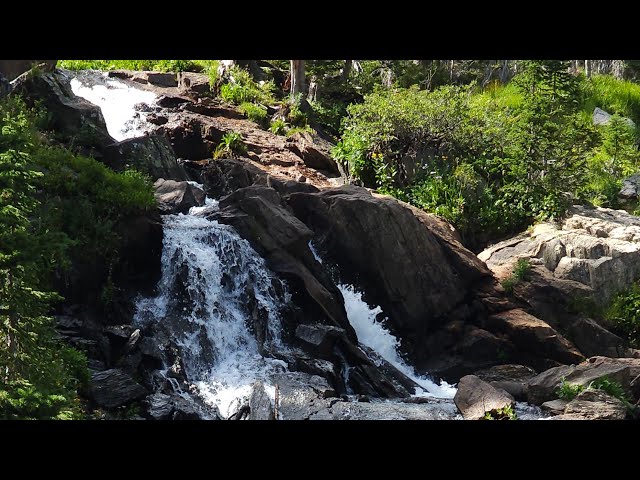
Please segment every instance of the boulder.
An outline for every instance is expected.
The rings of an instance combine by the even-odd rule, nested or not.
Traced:
[[[194,206],[203,206],[205,199],[205,193],[198,187],[186,181],[181,181],[167,180],[160,178],[153,185],[155,191],[154,195],[159,209],[163,214],[188,213],[189,209]]]
[[[104,162],[116,171],[121,171],[128,168],[134,168],[148,174],[154,179],[186,180],[186,174],[177,162],[176,156],[170,143],[165,137],[154,135],[134,138],[111,144],[104,149]]]
[[[575,417],[581,417],[588,420],[624,420],[627,416],[627,408],[622,401],[609,395],[601,390],[587,389],[582,392],[566,405],[564,412],[565,415]]]
[[[151,419],[156,420],[166,420],[170,419],[170,416],[173,411],[172,396],[161,393],[155,393],[148,396],[146,400],[148,407],[148,413]]]
[[[205,74],[201,74],[190,72],[179,72],[177,78],[177,85],[180,93],[187,95],[205,95],[210,94],[210,85],[209,76]]]
[[[619,210],[573,206],[564,220],[559,225],[547,222],[538,224],[525,233],[486,249],[477,256],[501,279],[509,275],[518,258],[529,258],[535,270],[542,268],[548,272],[538,289],[545,287],[559,289],[566,295],[578,296],[605,306],[615,293],[629,286],[640,274],[640,218]]]
[[[477,420],[483,418],[486,412],[503,408],[515,404],[514,399],[503,391],[497,389],[474,375],[467,375],[460,379],[454,401],[464,418],[468,420]]]
[[[310,325],[301,324],[296,327],[295,336],[307,345],[321,358],[329,357],[333,352],[334,345],[339,338],[344,338],[346,334],[345,330],[334,326],[324,325]]]
[[[275,420],[273,405],[265,389],[264,385],[261,381],[257,381],[253,386],[251,395],[249,401],[249,406],[250,410],[249,417],[250,420]]]
[[[92,374],[88,393],[90,399],[99,406],[110,409],[122,406],[143,398],[147,395],[146,389],[136,382],[132,377],[121,370],[117,369],[111,369]]]
[[[322,408],[330,405],[332,397],[335,393],[324,378],[299,372],[289,372],[274,375],[273,380],[277,389],[275,407],[278,413],[278,419],[287,420],[302,420],[309,419],[310,416]]]
[[[560,415],[564,414],[565,409],[569,401],[561,399],[554,400],[545,402],[540,406],[543,411],[547,411],[553,415]]]
[[[51,122],[49,128],[53,129],[63,141],[100,150],[115,141],[108,132],[101,108],[74,94],[71,89],[69,77],[60,70],[50,73],[44,73],[33,75],[27,75],[16,80],[12,94],[17,95],[22,95],[31,106],[38,102],[50,114]]]
[[[628,201],[637,200],[639,196],[640,192],[640,174],[635,174],[623,180],[623,184],[618,196],[621,200]]]
[[[307,166],[315,169],[324,170],[337,174],[339,173],[338,165],[332,157],[330,153],[332,146],[331,144],[314,133],[306,132],[300,132],[292,136],[286,146],[290,150],[300,157]]]
[[[529,362],[541,364],[539,359],[543,358],[566,364],[581,362],[585,358],[565,338],[543,321],[527,313],[521,309],[514,309],[489,316],[486,322],[486,327],[491,331],[503,334],[518,348],[518,356],[524,360],[533,357]]]
[[[341,268],[344,277],[353,284],[356,271],[360,277],[362,286],[375,304],[380,305],[390,319],[391,328],[405,339],[413,338],[417,342],[424,340],[427,332],[443,322],[448,314],[464,301],[474,283],[490,275],[483,263],[461,246],[442,221],[389,197],[373,195],[363,188],[351,186],[323,190],[318,193],[290,193],[286,199],[298,218],[311,228],[322,241],[322,249],[330,252]]]
[[[146,292],[150,293],[154,288],[161,275],[161,259],[163,244],[163,231],[161,219],[157,212],[153,212],[146,215],[139,215],[126,218],[117,226],[117,230],[122,240],[117,266],[114,272],[114,278],[120,286],[136,290],[140,293]]]
[[[594,125],[606,125],[610,123],[612,115],[605,111],[597,107],[596,106],[592,115],[592,120]],[[623,117],[623,120],[631,127],[635,127],[635,123],[631,119]]]
[[[617,336],[605,331],[605,326],[584,318],[586,313],[607,305],[616,293],[629,287],[640,275],[640,218],[621,210],[573,206],[565,219],[558,223],[547,222],[536,225],[524,233],[488,248],[478,255],[500,280],[508,277],[519,257],[528,259],[532,265],[529,279],[516,284],[513,294],[516,299],[529,306],[531,312],[555,328],[559,329],[587,355],[600,354],[611,356],[628,356],[632,354]]]
[[[52,71],[55,67],[57,63],[57,60],[0,60],[0,76],[4,76],[8,81],[12,81],[22,74],[30,70],[35,66],[44,65],[43,71]]]
[[[606,329],[593,320],[588,318],[578,318],[569,328],[567,334],[572,340],[576,347],[584,354],[589,357],[599,355],[611,357],[625,357],[628,353],[628,349],[624,340]]]
[[[593,357],[577,366],[569,365],[555,367],[545,371],[530,380],[528,384],[528,402],[539,406],[544,402],[558,398],[557,392],[562,382],[565,381],[570,384],[588,386],[592,381],[606,377],[621,384],[624,389],[629,391],[632,378],[630,374],[637,368],[633,363],[626,363],[622,360],[638,360],[640,364],[640,359],[616,359],[604,357]]]
[[[476,372],[476,376],[498,389],[502,389],[514,397],[517,401],[526,401],[528,389],[528,381],[536,375],[536,372],[530,368],[523,365],[511,364],[495,365],[490,368]]]

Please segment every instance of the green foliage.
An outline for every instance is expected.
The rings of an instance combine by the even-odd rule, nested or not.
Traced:
[[[266,105],[275,103],[275,99],[273,93],[275,86],[271,81],[259,84],[254,81],[249,72],[237,66],[233,66],[230,70],[228,83],[224,83],[220,89],[220,97],[224,100],[239,105],[246,103],[256,103]]]
[[[20,99],[7,99],[0,104],[0,253],[0,418],[77,418],[83,414],[76,397],[77,390],[89,380],[84,354],[61,345],[56,336],[52,320],[48,315],[52,303],[61,297],[49,290],[53,274],[60,276],[74,264],[105,258],[108,263],[116,260],[120,240],[114,227],[126,216],[153,207],[154,201],[149,180],[136,172],[115,173],[95,160],[75,155],[61,148],[42,144],[36,128],[40,115],[28,110]]]
[[[512,406],[508,405],[502,408],[492,410],[485,413],[483,420],[518,420],[517,415]]]
[[[616,114],[611,119],[608,124],[600,127],[600,143],[593,151],[587,162],[588,180],[581,192],[581,195],[595,205],[615,208],[619,208],[618,193],[622,185],[622,179],[628,176],[638,172],[640,157],[635,144],[636,140],[635,131],[624,119]]]
[[[213,155],[214,159],[224,158],[226,156],[230,156],[234,157],[246,153],[247,149],[245,144],[242,139],[242,134],[231,131],[224,134],[220,143],[216,148]]]
[[[272,121],[271,120],[270,128],[269,128],[271,132],[277,135],[286,135],[287,131],[287,126],[286,122],[281,119],[277,119]]]
[[[583,104],[583,109],[586,115],[590,118],[595,108],[598,107],[610,113],[630,118],[637,124],[640,120],[640,85],[629,81],[620,80],[608,75],[595,75],[585,81],[585,100]]]
[[[555,61],[522,62],[523,70],[507,87],[499,88],[493,85],[480,94],[474,86],[444,86],[431,91],[408,88],[375,89],[362,104],[349,106],[342,139],[334,150],[334,157],[348,167],[350,174],[367,186],[399,193],[415,205],[442,216],[454,224],[468,243],[482,242],[483,238],[498,237],[522,228],[536,220],[551,219],[562,216],[568,207],[584,190],[587,175],[585,165],[596,134],[578,113],[582,96],[580,80],[566,72],[566,64]]]
[[[612,325],[615,332],[626,338],[633,347],[640,348],[640,285],[633,283],[630,288],[619,293],[612,301],[605,313],[605,317]]]
[[[578,394],[585,390],[585,386],[580,384],[572,384],[567,382],[563,377],[560,385],[556,392],[559,398],[569,401],[574,399]]]
[[[517,261],[515,266],[513,270],[513,274],[514,278],[520,281],[528,280],[531,270],[531,266],[530,262],[528,258],[519,258]]]
[[[501,285],[504,289],[507,294],[512,294],[515,286],[518,282],[513,276],[509,276],[501,281]]]
[[[308,124],[308,117],[306,113],[300,108],[300,101],[291,104],[287,117],[288,123],[295,127],[306,127]]]
[[[591,382],[588,387],[590,389],[596,389],[601,390],[605,392],[611,396],[616,398],[627,404],[629,403],[629,397],[620,383],[606,376],[597,379]]]
[[[502,280],[501,284],[507,294],[512,294],[515,286],[521,282],[528,280],[530,275],[531,269],[531,265],[529,259],[525,258],[519,258],[513,268],[512,273],[510,276]]]
[[[217,69],[218,61],[214,60],[59,60],[57,66],[61,68],[72,70],[82,70],[86,69],[101,70],[116,70],[120,69],[133,70],[143,70],[167,72],[178,72],[183,71],[202,72],[206,72]]]
[[[264,125],[267,119],[267,110],[265,106],[258,105],[251,103],[246,102],[241,104],[239,108],[241,112],[245,114],[249,120],[251,120],[261,125]]]

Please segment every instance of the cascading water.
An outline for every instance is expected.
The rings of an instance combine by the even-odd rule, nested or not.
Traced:
[[[101,108],[109,134],[118,141],[143,136],[147,125],[146,118],[146,113],[137,111],[135,107],[137,104],[144,103],[150,106],[154,105],[157,97],[154,93],[132,87],[123,82],[107,77],[107,73],[94,71],[83,71],[75,74],[71,81],[71,87],[74,94],[85,99]]]
[[[273,389],[269,380],[270,375],[287,370],[285,362],[263,355],[266,350],[287,351],[280,338],[279,307],[289,301],[289,295],[284,284],[270,273],[261,257],[230,227],[202,217],[201,207],[191,211],[192,215],[164,215],[164,239],[162,258],[162,274],[156,298],[141,299],[137,306],[136,322],[141,325],[159,321],[171,333],[180,349],[187,377],[196,386],[201,397],[209,404],[217,406],[223,416],[228,417],[236,411],[250,393],[253,384],[258,378],[264,381],[268,393],[273,397]],[[209,201],[208,209],[215,208],[215,202]]]
[[[412,380],[422,387],[422,391],[415,392],[415,396],[424,396],[442,398],[453,398],[456,392],[456,388],[443,381],[438,385],[428,378],[417,374],[414,369],[403,360],[399,353],[400,341],[387,330],[377,319],[382,310],[380,306],[370,307],[362,298],[362,293],[357,291],[353,285],[337,284],[343,296],[348,320],[355,330],[360,343],[370,348]],[[322,258],[310,241],[309,246],[316,260],[323,264]]]
[[[288,349],[281,339],[280,307],[289,303],[290,297],[285,284],[267,269],[263,259],[231,227],[206,219],[206,215],[217,208],[217,201],[207,198],[204,206],[192,208],[188,215],[167,215],[163,217],[164,233],[162,260],[162,274],[156,297],[139,299],[134,322],[141,326],[152,324],[163,330],[179,348],[186,376],[206,403],[217,407],[222,416],[229,417],[245,402],[256,380],[262,380],[267,393],[274,403],[275,389],[271,382],[272,375],[287,371],[286,362],[271,357],[271,352],[286,353]],[[144,135],[147,126],[145,114],[136,110],[135,105],[141,102],[153,107],[157,99],[155,94],[107,77],[104,72],[75,72],[71,82],[73,92],[101,107],[110,134],[119,141]],[[376,319],[381,311],[380,307],[371,307],[362,300],[362,295],[351,285],[338,285],[344,297],[346,311],[361,343],[369,347],[423,388],[416,396],[440,397],[446,405],[453,405],[450,399],[455,393],[455,388],[445,383],[438,385],[419,375],[403,360],[398,351],[399,341]],[[540,409],[517,402],[516,408],[519,418],[540,418]],[[181,394],[179,382],[167,375],[166,380]],[[310,242],[311,249],[318,261],[323,262]],[[445,418],[462,418],[453,412]]]

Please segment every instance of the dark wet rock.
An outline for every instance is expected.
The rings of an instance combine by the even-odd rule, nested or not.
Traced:
[[[153,290],[161,274],[161,260],[163,236],[163,231],[160,216],[156,212],[148,214],[126,218],[116,227],[122,240],[117,267],[114,273],[114,278],[122,288],[131,288],[140,293],[148,293]]]
[[[260,380],[254,383],[249,401],[250,412],[249,417],[250,420],[275,420],[273,405],[265,389],[264,385]]]
[[[99,406],[107,408],[114,408],[122,406],[143,398],[147,395],[147,391],[129,375],[118,369],[112,369],[92,374],[89,389],[89,398]]]
[[[29,71],[34,67],[48,72],[53,71],[58,60],[0,60],[0,75],[6,78],[7,81],[11,82],[22,74]]]
[[[561,335],[545,322],[531,315],[520,309],[515,309],[489,316],[486,322],[486,326],[489,330],[503,334],[518,348],[518,352],[523,360],[529,359],[529,363],[533,363],[533,367],[544,365],[543,360],[547,359],[565,364],[581,362],[584,358],[576,348]]]
[[[294,281],[304,292],[307,305],[326,318],[329,324],[345,329],[350,339],[355,340],[355,332],[348,321],[341,293],[329,278],[315,259],[307,246],[314,233],[291,213],[282,202],[278,193],[273,188],[258,186],[251,186],[237,190],[220,200],[220,210],[212,215],[220,222],[232,225],[240,235],[250,241],[253,247],[266,259],[268,267]]]
[[[624,340],[603,327],[593,320],[588,318],[578,318],[569,328],[567,335],[572,339],[572,341],[581,352],[588,357],[599,355],[611,357],[624,357],[628,355],[628,349]]]
[[[514,397],[517,401],[526,401],[528,389],[528,381],[536,375],[536,372],[530,368],[523,365],[511,364],[495,365],[490,368],[476,372],[475,375],[484,381],[488,382],[497,389],[502,389]]]
[[[363,286],[390,318],[392,327],[404,337],[421,341],[429,330],[445,320],[445,315],[461,304],[473,283],[489,275],[488,269],[473,254],[462,247],[441,220],[405,205],[390,197],[374,196],[364,188],[345,186],[311,194],[295,193],[288,195],[288,201],[297,217],[313,229],[317,236],[324,239],[323,249],[331,252],[343,269],[360,272]]]
[[[338,339],[345,336],[346,332],[343,328],[326,325],[306,325],[302,324],[296,328],[295,336],[311,347],[320,358],[325,358],[333,352],[334,345]]]
[[[514,399],[503,391],[497,389],[474,375],[468,375],[460,379],[454,401],[464,418],[470,420],[477,420],[483,418],[486,412],[514,405]]]
[[[23,78],[17,79],[13,89],[12,94],[23,96],[30,105],[38,103],[50,113],[51,123],[48,128],[55,130],[59,138],[64,141],[73,141],[74,145],[79,145],[96,149],[100,151],[105,147],[115,141],[108,133],[102,112],[99,107],[76,95],[72,92],[69,77],[60,70],[50,73],[44,73],[33,75],[27,75]]]
[[[172,180],[167,180],[160,178],[153,185],[155,191],[154,195],[158,205],[159,210],[164,214],[187,213],[191,207],[203,205],[205,200],[205,193],[199,188],[185,181],[180,182]]]
[[[148,174],[154,179],[161,178],[175,180],[186,180],[186,174],[177,162],[176,156],[170,143],[165,137],[154,135],[129,139],[115,143],[104,149],[104,162],[113,169],[119,171],[129,168],[134,168]]]
[[[335,393],[324,378],[296,372],[278,374],[273,376],[273,380],[276,386],[276,403],[275,407],[278,413],[278,418],[285,420],[298,420],[309,419],[314,413],[330,405],[332,400],[328,398]]]
[[[173,72],[140,71],[126,70],[112,70],[107,73],[108,77],[131,81],[142,84],[148,84],[161,87],[176,87],[178,83],[176,78],[177,74]]]
[[[170,416],[173,411],[173,407],[172,396],[160,393],[155,393],[155,394],[148,396],[146,400],[148,404],[148,413],[151,419],[156,420],[166,420],[170,419]]]
[[[578,416],[590,420],[624,420],[627,416],[627,408],[623,402],[615,398],[600,390],[587,389],[579,394],[565,406],[564,415]]]

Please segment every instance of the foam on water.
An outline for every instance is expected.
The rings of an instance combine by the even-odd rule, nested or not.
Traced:
[[[266,350],[287,350],[281,340],[280,306],[288,301],[286,286],[267,269],[262,258],[231,227],[193,215],[169,215],[164,217],[164,234],[162,260],[162,274],[156,297],[140,299],[137,304],[136,323],[143,325],[149,322],[162,323],[180,349],[187,376],[207,403],[218,407],[224,417],[233,414],[250,393],[252,385],[258,378],[270,386],[269,376],[286,370],[286,362],[262,355],[256,336],[259,329]],[[209,202],[209,207],[213,207],[215,202]]]
[[[105,72],[86,71],[77,74],[71,81],[71,86],[73,93],[100,107],[104,117],[109,134],[118,141],[143,136],[147,126],[146,113],[137,111],[134,106],[142,102],[150,106],[155,104],[157,96],[152,92],[135,88],[121,81],[109,78]]]

